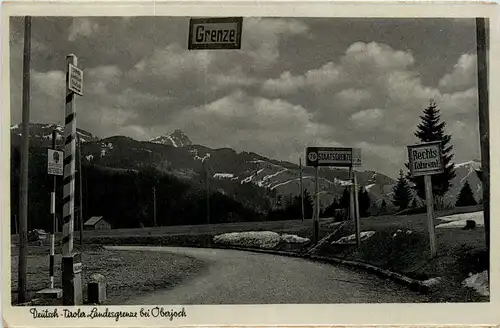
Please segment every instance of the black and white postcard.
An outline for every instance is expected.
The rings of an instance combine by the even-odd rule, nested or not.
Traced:
[[[2,3],[2,173],[3,319],[7,327],[58,327],[232,325],[333,325],[498,324],[498,275],[499,271],[495,199],[498,163],[498,82],[499,10],[496,4],[396,4],[237,2],[232,3],[126,2],[37,3],[13,2]]]

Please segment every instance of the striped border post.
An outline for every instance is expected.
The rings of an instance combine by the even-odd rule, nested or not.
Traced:
[[[74,217],[75,183],[75,167],[76,145],[76,114],[74,104],[75,93],[69,89],[70,81],[69,71],[70,65],[77,66],[77,57],[71,54],[66,57],[66,97],[65,102],[64,159],[63,201],[63,231],[61,243],[62,243],[62,274],[63,296],[63,305],[78,305],[82,304],[81,280],[81,274],[75,268],[81,266],[80,256],[73,253]]]
[[[50,259],[49,264],[50,284],[50,288],[54,288],[54,263],[55,237],[56,223],[55,212],[56,214],[55,207],[55,197],[56,189],[57,177],[58,176],[54,175],[53,180],[54,185],[53,186],[53,190],[51,193],[51,206],[50,208],[52,216],[52,220],[50,240]],[[52,146],[55,151],[56,149],[57,131],[54,129],[52,132]]]

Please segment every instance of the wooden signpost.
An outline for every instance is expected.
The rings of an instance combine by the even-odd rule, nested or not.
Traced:
[[[434,201],[432,187],[432,175],[444,173],[444,166],[442,156],[441,140],[434,142],[424,143],[416,145],[407,146],[410,172],[413,177],[422,176],[424,177],[426,202],[427,206],[427,213],[430,249],[431,257],[435,257],[437,253],[434,219]]]
[[[331,147],[306,147],[306,166],[311,166],[315,167],[316,173],[316,188],[315,192],[316,198],[315,214],[313,220],[313,242],[317,244],[319,237],[319,215],[320,211],[319,196],[319,166],[340,167],[349,167],[349,177],[351,181],[350,204],[350,217],[356,224],[356,232],[358,247],[360,243],[360,236],[359,209],[358,198],[354,196],[357,192],[357,180],[352,166],[361,166],[361,150],[357,148]]]

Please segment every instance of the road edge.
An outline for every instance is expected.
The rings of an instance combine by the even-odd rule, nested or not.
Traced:
[[[299,258],[332,264],[338,264],[353,268],[360,269],[369,273],[372,273],[382,277],[391,279],[397,283],[406,287],[413,291],[418,292],[422,294],[426,294],[430,291],[430,287],[424,284],[423,281],[413,279],[399,273],[394,272],[369,264],[358,261],[348,260],[335,257],[310,254],[268,249],[263,249],[242,247],[226,245],[212,245],[210,246],[194,246],[193,248],[229,249],[234,250],[268,254]]]

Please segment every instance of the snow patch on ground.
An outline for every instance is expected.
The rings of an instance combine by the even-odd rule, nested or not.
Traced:
[[[442,282],[442,278],[440,277],[436,277],[438,278],[431,278],[424,281],[422,281],[422,283],[424,286],[431,287],[437,285]]]
[[[331,244],[343,244],[341,245],[348,244],[355,244],[356,242],[356,234],[352,234],[348,236],[346,236],[341,238],[336,241],[331,242]],[[364,241],[368,239],[374,235],[375,233],[375,231],[366,231],[360,233],[360,237],[361,241]]]
[[[233,178],[234,176],[234,174],[230,173],[215,173],[213,176],[213,178],[218,179],[229,178]]]
[[[288,243],[297,243],[302,244],[300,243],[305,243],[309,242],[309,239],[307,238],[300,237],[296,235],[286,234],[282,234],[281,237],[281,241]]]
[[[18,129],[19,128],[19,124],[16,124],[12,126],[11,129],[11,130]]]
[[[462,282],[462,285],[465,287],[472,288],[478,293],[483,296],[489,296],[488,270],[483,271],[483,272],[472,275],[471,275]]]
[[[483,210],[478,212],[466,213],[453,215],[442,217],[438,217],[437,219],[448,222],[447,223],[443,223],[436,226],[436,228],[461,228],[465,227],[467,220],[471,220],[475,221],[477,227],[484,227],[484,214]]]
[[[280,242],[293,243],[305,243],[309,242],[309,239],[300,237],[295,235],[284,234],[280,236],[278,233],[270,231],[250,231],[248,232],[239,232],[227,233],[215,236],[213,239],[214,243],[236,246],[250,247],[267,248],[275,248]]]
[[[400,229],[398,229],[393,235],[392,237],[394,238],[403,233],[404,232]],[[413,233],[413,231],[411,230],[406,230],[404,233],[407,235],[409,235]]]
[[[367,191],[368,191],[374,186],[376,185],[374,184],[370,184],[366,186],[365,189]]]

